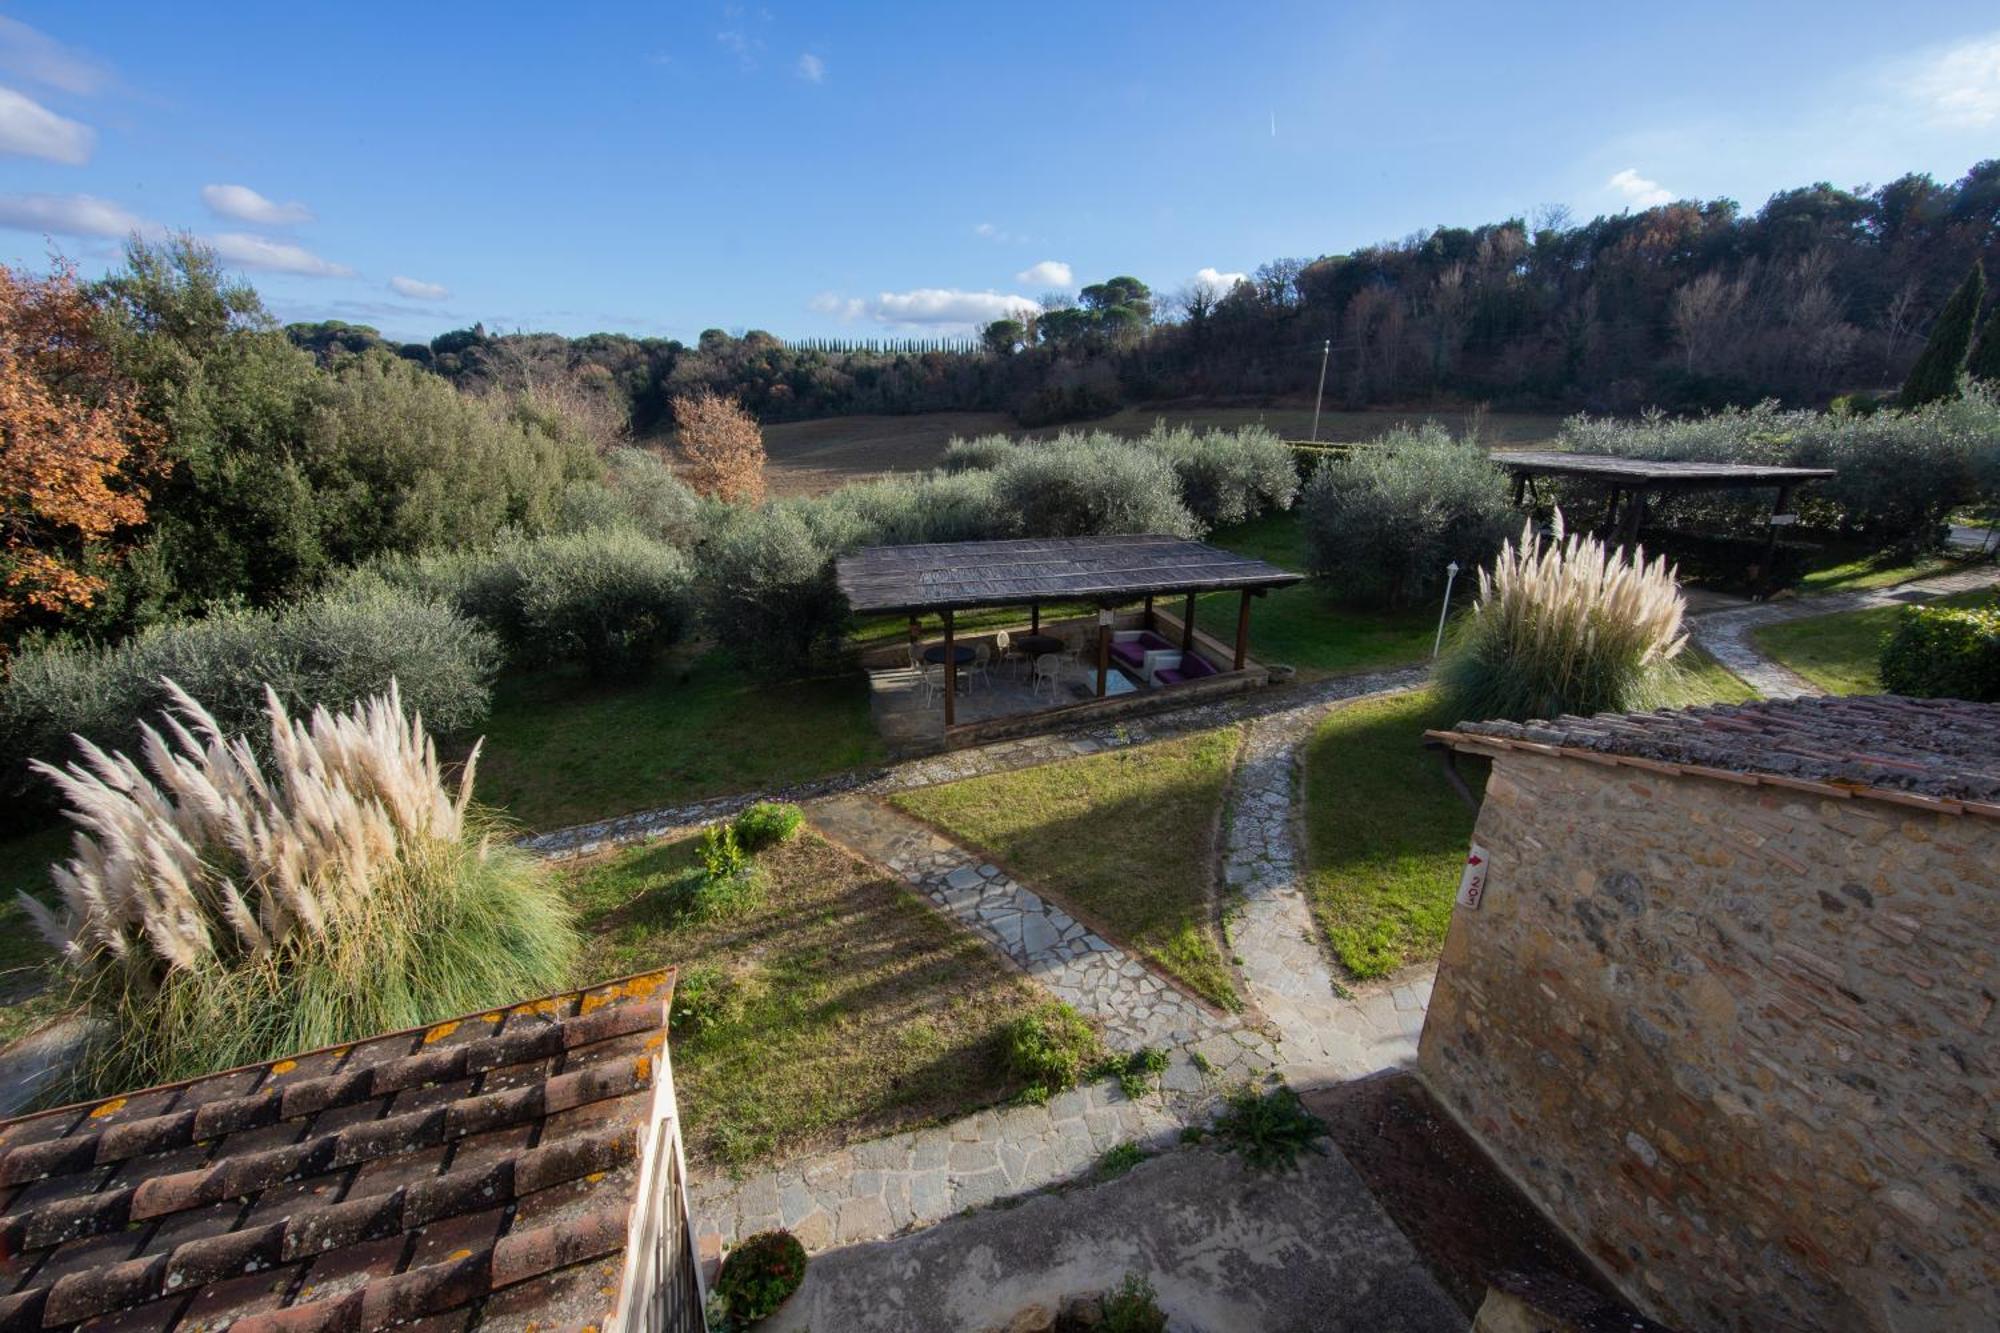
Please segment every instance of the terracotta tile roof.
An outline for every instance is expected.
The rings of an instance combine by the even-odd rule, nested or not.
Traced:
[[[672,1092],[662,1076],[673,973],[667,970],[272,1063],[0,1122],[0,1330],[95,1328],[367,1331],[399,1324],[425,1329],[605,1325],[619,1292],[643,1149]]]
[[[1473,750],[1526,749],[1783,786],[1837,796],[1862,795],[1965,812],[2000,816],[2000,705],[1892,696],[1835,696],[1584,717],[1564,716],[1551,721],[1462,723],[1454,730],[1427,733],[1432,741]]]

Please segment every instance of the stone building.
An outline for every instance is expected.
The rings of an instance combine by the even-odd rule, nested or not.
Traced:
[[[1550,1216],[1647,1312],[1682,1329],[1989,1330],[2000,1317],[2000,1050],[2000,706],[1887,698],[1806,699],[1539,723],[1480,723],[1430,735],[1447,753],[1489,756],[1493,765],[1419,1052],[1423,1079]]]

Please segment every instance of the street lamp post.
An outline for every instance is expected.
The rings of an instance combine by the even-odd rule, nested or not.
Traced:
[[[1447,618],[1453,584],[1460,567],[1453,561],[1447,564],[1447,584],[1441,609],[1436,636],[1434,641],[1433,658],[1436,658],[1441,649],[1442,635]]]
[[[1322,365],[1319,377],[1311,437],[1312,443],[1317,444],[1317,433],[1319,428],[1325,381],[1330,353],[1331,342],[1329,337],[1324,343]]]

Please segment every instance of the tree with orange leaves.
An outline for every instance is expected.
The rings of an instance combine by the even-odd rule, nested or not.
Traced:
[[[755,507],[762,502],[765,491],[764,470],[766,455],[757,422],[738,402],[703,389],[691,395],[674,397],[672,404],[687,481],[700,495]]]
[[[115,371],[109,350],[96,331],[93,305],[76,282],[73,267],[60,261],[46,278],[0,267],[0,635],[10,637],[29,613],[58,614],[87,607],[105,590],[102,567],[119,553],[122,536],[146,520],[146,493],[134,474],[149,462],[159,440],[159,429],[138,410],[135,388]]]

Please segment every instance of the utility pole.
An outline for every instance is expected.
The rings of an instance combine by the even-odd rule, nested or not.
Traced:
[[[1323,400],[1324,387],[1330,352],[1331,342],[1330,338],[1324,342],[1321,372],[1319,376],[1311,438],[1312,443],[1316,444]]]

